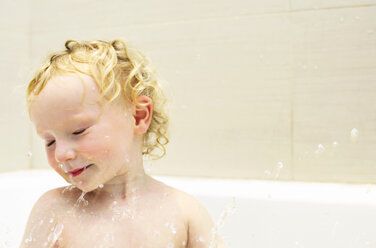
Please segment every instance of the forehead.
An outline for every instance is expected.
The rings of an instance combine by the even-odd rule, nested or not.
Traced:
[[[99,107],[98,101],[100,94],[99,90],[93,78],[84,74],[67,74],[65,75],[55,77],[48,81],[46,85],[39,95],[33,95],[29,104],[30,117],[33,122],[38,122],[39,119],[43,120],[46,115],[50,118],[59,117],[63,119],[66,115],[82,114],[82,112],[86,112],[97,111]]]

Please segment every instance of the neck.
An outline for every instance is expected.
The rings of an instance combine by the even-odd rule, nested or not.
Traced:
[[[116,176],[106,183],[102,187],[97,189],[97,194],[102,194],[106,195],[112,199],[125,200],[143,190],[147,183],[150,178],[147,174],[146,176],[143,165],[142,155],[134,159],[127,168],[126,171],[120,172]]]

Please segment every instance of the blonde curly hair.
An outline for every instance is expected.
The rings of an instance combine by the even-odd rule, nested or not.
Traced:
[[[100,99],[105,98],[108,103],[120,96],[124,97],[138,106],[143,105],[135,99],[137,96],[144,95],[150,97],[153,103],[153,111],[151,123],[147,132],[144,136],[142,154],[148,156],[153,159],[158,159],[162,157],[166,154],[166,145],[169,141],[167,133],[168,129],[168,116],[166,112],[166,104],[167,100],[163,92],[158,79],[156,77],[156,72],[149,65],[149,61],[141,51],[129,48],[123,40],[118,39],[113,41],[105,41],[99,40],[78,42],[74,40],[68,40],[65,44],[65,50],[51,54],[46,62],[29,83],[27,89],[27,102],[32,102],[31,96],[39,94],[43,89],[51,78],[62,73],[83,73],[92,77],[95,81],[101,93]]]

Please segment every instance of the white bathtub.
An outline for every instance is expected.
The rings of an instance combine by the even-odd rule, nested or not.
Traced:
[[[197,197],[204,205],[212,216],[214,221],[218,221],[222,212],[226,206],[231,206],[234,197],[236,201],[236,208],[233,214],[228,216],[219,232],[229,247],[236,248],[296,248],[300,247],[311,248],[376,248],[376,185],[353,185],[289,182],[202,179],[195,178],[156,177],[167,184],[183,190]],[[0,215],[0,248],[8,248],[19,247],[28,215],[34,203],[42,193],[52,188],[67,185],[53,170],[30,170],[0,174],[0,192],[1,196]]]

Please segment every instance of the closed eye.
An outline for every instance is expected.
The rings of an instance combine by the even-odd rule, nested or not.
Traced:
[[[45,146],[50,147],[53,143],[54,145],[55,140],[54,140],[50,142]]]
[[[84,129],[80,130],[72,133],[75,135],[78,135],[84,132],[86,129]]]

